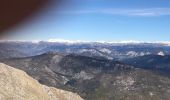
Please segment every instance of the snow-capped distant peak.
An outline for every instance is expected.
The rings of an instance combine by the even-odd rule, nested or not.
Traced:
[[[164,52],[161,51],[157,53],[157,55],[164,56],[165,56]]]
[[[155,42],[149,41],[141,41],[131,40],[117,41],[88,41],[78,40],[74,40],[60,39],[50,39],[46,42],[52,42],[67,43],[104,43],[102,44],[106,43],[111,44],[117,43],[124,44],[133,44],[148,43],[155,43],[165,45],[170,46],[170,41],[153,41]]]
[[[112,51],[106,48],[102,48],[101,50],[100,48],[100,51],[105,53],[110,54],[111,52]]]
[[[48,42],[60,42],[58,43],[62,42],[60,43],[64,42],[69,43],[74,43],[75,41],[68,40],[60,39],[49,39]]]
[[[155,42],[147,41],[139,41],[131,40],[117,41],[88,41],[78,40],[74,40],[60,39],[50,39],[48,40],[43,41],[45,42],[49,42],[56,43],[54,42],[59,43],[73,44],[84,43],[89,43],[87,44],[91,43],[95,43],[106,44],[126,44],[124,45],[129,44],[138,44],[147,43],[160,44],[166,46],[170,46],[170,41],[153,41]],[[4,40],[0,40],[0,44],[2,42],[27,42],[38,43],[42,41],[40,40],[10,40],[6,39]]]
[[[138,53],[134,51],[128,51],[126,55],[133,56],[134,56],[134,57],[138,55]]]
[[[77,40],[73,40],[59,39],[49,39],[48,42],[53,42],[66,43],[94,43],[92,42],[101,43],[144,43],[146,42],[136,41],[131,40],[125,41],[87,41]]]
[[[86,43],[90,41],[86,41],[76,40],[72,40],[60,39],[49,39],[48,42],[52,42],[65,43],[73,44],[76,43]]]

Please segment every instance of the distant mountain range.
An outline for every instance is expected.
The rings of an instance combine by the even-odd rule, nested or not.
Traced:
[[[158,43],[104,43],[96,42],[70,43],[72,44],[65,42],[42,42],[44,41],[38,42],[19,42],[21,41],[16,42],[12,42],[8,41],[9,42],[2,42],[1,40],[0,45],[0,53],[1,57],[0,58],[22,57],[33,56],[42,54],[48,52],[55,52],[66,53],[70,54],[71,53],[78,54],[91,57],[98,56],[96,57],[101,57],[109,59],[119,59],[130,58],[147,55],[169,55],[170,53],[170,47],[168,44]]]

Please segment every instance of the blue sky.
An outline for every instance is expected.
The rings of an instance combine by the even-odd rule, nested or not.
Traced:
[[[170,0],[64,0],[67,1],[67,5],[62,5],[57,8],[55,3],[49,8],[43,11],[33,18],[33,20],[28,21],[21,24],[16,28],[7,32],[16,34],[8,37],[8,39],[19,40],[46,40],[58,38],[63,39],[72,40],[95,41],[122,41],[126,40],[147,41],[170,41]]]

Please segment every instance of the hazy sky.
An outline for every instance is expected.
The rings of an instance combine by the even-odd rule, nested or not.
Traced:
[[[58,38],[63,39],[73,40],[96,41],[121,41],[126,40],[149,41],[170,41],[170,0],[65,0],[70,2],[65,5],[61,5],[58,10],[54,3],[50,8],[49,8],[41,13],[37,16],[32,21],[28,21],[22,24],[17,28],[7,32],[10,33],[16,33],[17,35],[9,37],[10,39],[17,40],[45,40]]]

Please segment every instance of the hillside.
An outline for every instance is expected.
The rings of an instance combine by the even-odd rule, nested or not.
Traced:
[[[62,90],[51,87],[48,87],[44,85],[39,84],[38,81],[35,80],[29,76],[24,72],[20,70],[16,69],[2,63],[0,63],[0,100],[74,100],[83,100],[81,97],[76,94]]]

